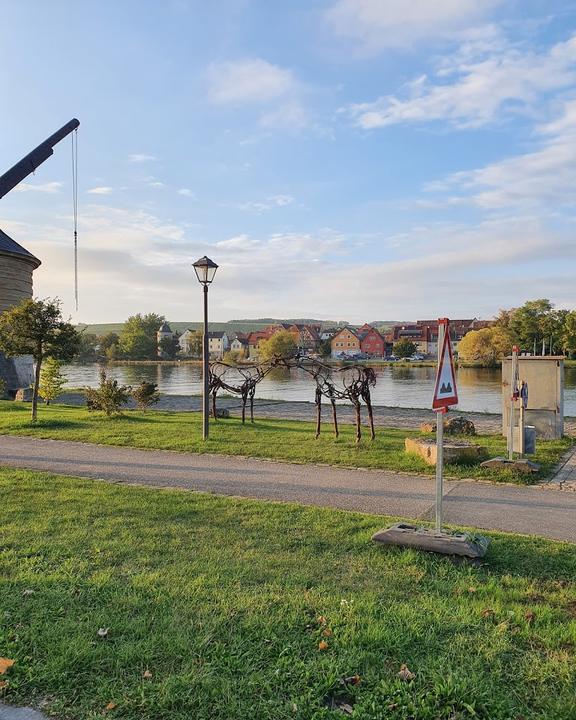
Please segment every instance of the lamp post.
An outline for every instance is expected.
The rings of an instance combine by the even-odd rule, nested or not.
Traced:
[[[203,285],[204,301],[204,319],[203,342],[203,431],[202,435],[204,441],[209,437],[209,354],[208,331],[208,287],[213,281],[218,265],[206,256],[204,256],[192,264],[199,282]]]

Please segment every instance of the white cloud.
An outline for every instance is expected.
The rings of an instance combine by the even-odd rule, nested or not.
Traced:
[[[103,195],[109,195],[113,192],[113,188],[108,186],[100,186],[96,187],[86,190],[87,194]]]
[[[287,95],[296,89],[297,84],[292,72],[259,58],[249,58],[231,62],[212,63],[208,68],[207,74],[209,99],[216,104],[266,103]]]
[[[130,154],[128,158],[129,162],[134,163],[143,163],[151,161],[155,161],[157,158],[151,155],[142,153],[136,153],[134,154]]]
[[[558,210],[564,205],[575,207],[574,188],[576,184],[576,99],[564,104],[563,112],[557,119],[538,128],[538,134],[543,140],[539,147],[533,151],[497,162],[477,169],[455,173],[441,181],[429,185],[426,189],[432,193],[448,193],[447,197],[442,195],[430,202],[437,205],[450,204],[471,204],[486,209],[494,209],[545,206]]]
[[[191,198],[195,198],[196,197],[194,192],[188,188],[181,188],[176,192],[180,195]]]
[[[41,184],[34,184],[22,182],[14,188],[14,192],[38,192],[51,194],[58,193],[63,186],[63,182],[49,182]]]
[[[565,227],[545,217],[513,216],[485,221],[477,225],[437,225],[414,228],[391,239],[374,241],[380,252],[387,247],[386,256],[358,252],[358,241],[329,228],[312,232],[271,234],[257,237],[241,233],[212,244],[194,237],[193,231],[147,213],[94,205],[84,208],[79,238],[81,312],[75,319],[92,322],[121,320],[135,312],[157,311],[177,319],[195,320],[201,316],[201,295],[190,265],[198,257],[207,253],[220,267],[211,296],[210,313],[215,321],[239,316],[345,316],[358,323],[378,316],[407,317],[492,314],[501,306],[514,305],[538,283],[539,294],[575,306],[576,290],[566,276],[576,257],[572,226]],[[73,258],[68,218],[61,218],[61,226],[41,222],[38,226],[3,222],[5,230],[44,262],[35,275],[36,296],[61,296],[67,312],[73,308]],[[406,278],[410,278],[410,292],[406,293]]]
[[[523,52],[509,45],[495,49],[492,44],[472,42],[465,44],[453,58],[444,58],[433,80],[424,75],[405,85],[404,97],[384,96],[372,102],[351,105],[345,110],[357,125],[367,130],[402,123],[428,123],[432,121],[445,120],[458,127],[478,127],[495,121],[503,114],[514,114],[527,111],[536,106],[547,93],[570,87],[576,82],[576,35],[567,41],[556,44],[549,51],[541,53]]]
[[[504,0],[337,0],[326,13],[326,19],[329,26],[338,36],[350,39],[371,53],[386,48],[407,49],[423,42],[451,37],[457,31],[464,30],[485,16]]]
[[[160,181],[151,181],[147,183],[149,187],[158,188],[160,188],[165,187],[165,183],[164,183]]]
[[[260,123],[264,128],[271,129],[275,129],[302,130],[310,125],[310,119],[309,114],[301,102],[297,99],[293,99],[288,102],[283,103],[276,108],[263,114],[260,119]]]
[[[238,209],[256,212],[263,212],[275,208],[288,206],[294,202],[295,198],[287,194],[279,194],[277,195],[269,196],[265,201],[259,202],[252,202],[240,203],[237,205]]]

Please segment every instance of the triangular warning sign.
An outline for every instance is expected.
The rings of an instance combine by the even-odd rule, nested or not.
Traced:
[[[458,403],[458,398],[454,366],[453,360],[448,321],[443,322],[445,328],[444,337],[438,368],[432,405],[432,409],[438,409],[445,408]]]

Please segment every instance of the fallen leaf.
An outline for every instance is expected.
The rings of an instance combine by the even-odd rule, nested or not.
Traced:
[[[333,634],[332,630],[329,628],[325,628],[322,632],[321,634],[326,637],[331,637]]]
[[[535,613],[531,610],[527,610],[524,615],[526,622],[531,626],[534,622],[536,617]]]
[[[11,659],[0,657],[0,675],[5,674],[8,669],[13,666],[15,661]]]
[[[318,649],[322,651],[327,649],[329,646],[329,645],[326,641],[322,640],[323,641],[320,641],[318,645]]]
[[[355,675],[343,678],[343,683],[349,685],[356,685],[360,683],[361,681],[361,677],[357,674]]]
[[[475,587],[468,587],[468,589],[467,589],[469,593],[475,593],[477,591]]]
[[[117,703],[111,702],[109,702],[106,706],[105,710],[113,710],[118,706]]]
[[[34,595],[36,591],[32,589],[25,589],[22,594],[23,597],[28,597]]]
[[[486,608],[481,611],[481,616],[484,618],[488,618],[493,617],[495,613],[492,609]]]
[[[0,681],[0,689],[2,689],[8,686],[8,684],[9,684],[7,680],[4,680]]]
[[[103,638],[107,638],[108,636],[109,631],[109,627],[105,628],[99,628],[97,632],[98,637]]]
[[[406,664],[402,664],[399,673],[398,671],[398,676],[401,680],[406,681],[410,681],[415,678],[415,674],[409,670]]]
[[[326,617],[321,615],[317,619],[318,624],[322,625],[326,625],[327,621]]]
[[[298,710],[298,705],[297,707],[296,703],[292,703],[291,707],[292,711],[292,712],[296,713]]]
[[[143,674],[143,678],[148,679],[149,679],[153,677],[153,673],[148,669],[146,669]]]

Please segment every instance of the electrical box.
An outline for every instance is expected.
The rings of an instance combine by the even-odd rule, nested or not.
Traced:
[[[529,356],[519,355],[518,360],[518,379],[528,384],[528,399],[524,414],[525,425],[534,427],[537,437],[545,439],[560,439],[564,432],[564,356]],[[502,434],[508,437],[510,404],[512,359],[508,357],[502,361]],[[519,409],[522,401],[518,399],[515,403],[515,426],[519,421]]]

